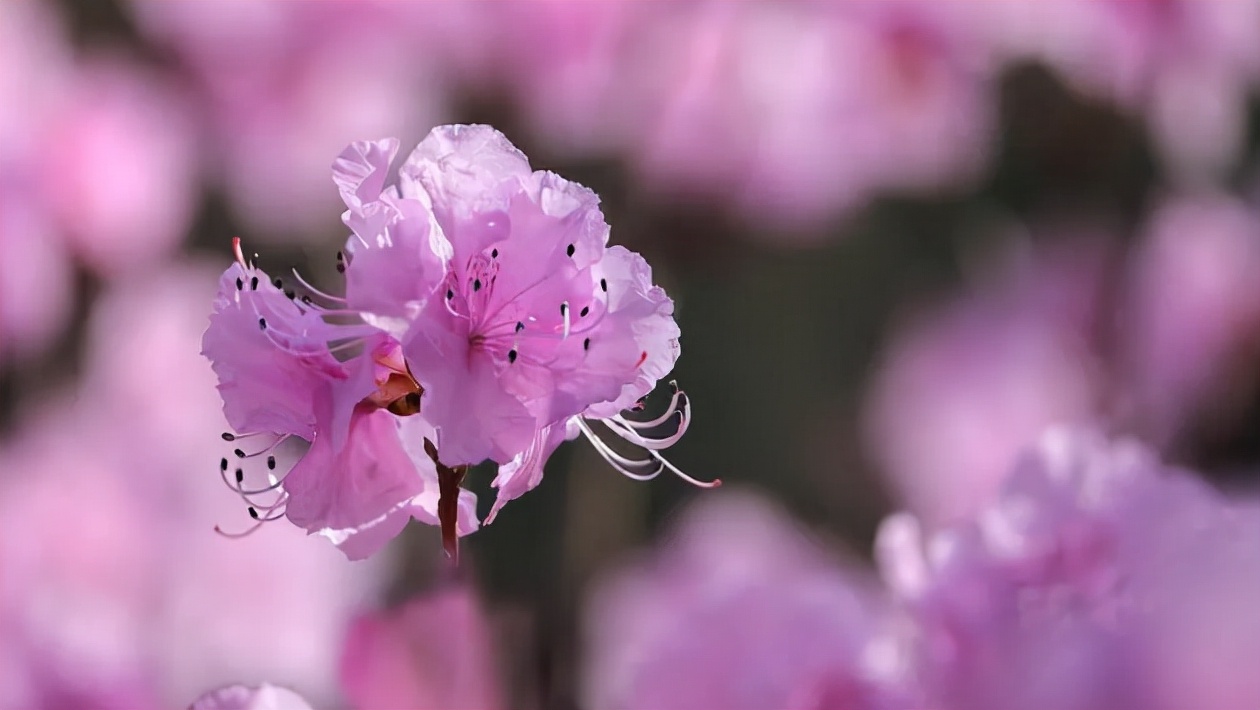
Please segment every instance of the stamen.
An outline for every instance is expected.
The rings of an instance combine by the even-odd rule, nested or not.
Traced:
[[[225,432],[220,435],[224,441],[230,442],[234,441],[236,437],[232,433],[228,432]]]
[[[665,412],[655,419],[642,422],[622,419],[623,423],[628,425],[637,429],[642,429],[653,428],[664,423],[677,412],[680,399],[685,398],[685,394],[680,390],[675,387],[673,396]],[[690,411],[690,404],[689,400],[684,400],[684,406],[686,410],[684,417],[689,419]],[[641,410],[644,402],[640,401],[634,409]]]
[[[633,480],[642,481],[652,480],[662,472],[663,468],[649,460],[633,460],[620,455],[590,429],[589,425],[579,417],[577,421],[580,429],[596,450],[614,469]],[[646,474],[630,470],[630,467],[650,466],[655,466],[655,470]]]
[[[566,301],[561,304],[561,313],[564,319],[563,326],[563,334],[562,339],[567,339],[569,336],[571,328],[569,313],[569,303]]]
[[[259,282],[259,277],[255,276],[251,278],[250,285],[251,290],[257,290]]]
[[[314,294],[334,302],[343,303],[347,302],[345,298],[332,295],[325,292],[317,288],[305,280],[296,269],[291,269],[292,272],[302,286]],[[303,301],[310,303],[304,296]]]

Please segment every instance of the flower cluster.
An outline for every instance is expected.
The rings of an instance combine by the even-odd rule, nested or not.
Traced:
[[[652,280],[651,267],[636,253],[608,244],[609,230],[593,192],[547,171],[532,171],[526,157],[501,134],[486,126],[443,126],[434,129],[403,162],[392,183],[390,167],[400,145],[393,139],[351,144],[334,162],[334,180],[347,207],[342,219],[352,233],[337,261],[346,283],[344,297],[319,291],[297,276],[302,296],[246,259],[236,241],[236,263],[224,272],[202,350],[214,366],[231,431],[223,438],[265,442],[233,451],[238,460],[266,458],[267,484],[247,485],[245,468],[225,458],[219,463],[225,481],[246,500],[259,523],[282,517],[330,539],[352,558],[367,557],[399,532],[410,518],[442,525],[445,547],[454,556],[457,537],[477,528],[475,496],[459,488],[469,466],[489,459],[501,466],[492,484],[499,491],[487,522],[508,502],[539,484],[546,460],[562,441],[584,434],[616,469],[635,478],[652,478],[667,469],[687,478],[658,452],[680,439],[690,420],[689,402],[676,386],[667,412],[647,422],[625,418],[672,367],[680,351],[672,301]],[[310,449],[286,475],[275,474],[273,451],[291,436],[310,442]],[[599,437],[594,422],[646,452],[642,458],[625,457]],[[668,436],[654,433],[672,423]]]

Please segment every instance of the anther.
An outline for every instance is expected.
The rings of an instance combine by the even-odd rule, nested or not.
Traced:
[[[282,288],[282,280],[278,277],[277,277],[272,280],[273,285],[277,288]]]
[[[252,506],[247,509],[249,514],[253,519],[258,520],[259,518],[259,514],[257,510]]]
[[[267,457],[267,468],[270,470],[274,470],[276,467],[276,462],[275,457],[276,456],[272,455]]]
[[[237,278],[235,283],[238,290],[238,291],[243,290],[243,286],[244,286],[243,282],[241,278]]]
[[[563,316],[568,310],[568,303],[566,302],[562,302],[560,306],[560,312]]]
[[[515,332],[520,333],[523,329],[524,331],[525,326],[523,322],[518,321],[515,328]]]
[[[286,297],[291,300],[295,298],[296,294],[293,290],[285,290],[284,292]]]
[[[601,278],[600,281],[600,286],[602,291],[607,292],[607,283],[605,278]]]
[[[340,262],[336,265],[336,269],[338,273],[345,274],[346,266],[344,262]]]
[[[446,299],[449,300],[453,299],[454,295],[454,294],[453,290],[449,289],[448,289],[446,293]]]
[[[588,315],[589,313],[589,306],[584,306],[582,310],[580,312],[580,317],[584,317]]]
[[[591,340],[588,336],[588,338],[585,338],[583,345],[584,350],[589,350]]]
[[[342,262],[344,260],[344,256],[343,252],[339,250],[336,254],[336,259],[338,262]]]
[[[475,279],[473,283],[473,288],[474,292],[479,291],[481,287],[481,283],[480,279]]]
[[[235,440],[235,436],[229,432],[225,432],[221,434],[222,439],[225,441],[231,442]]]
[[[491,254],[491,258],[496,258],[499,254],[499,252],[497,248],[496,248],[492,250]]]
[[[573,257],[575,253],[575,245],[571,243],[567,246],[566,253],[568,257]]]
[[[513,349],[509,350],[508,355],[508,359],[510,363],[514,363],[519,355],[514,347]]]
[[[245,458],[246,454],[243,450],[238,448],[233,451],[234,455],[238,458]]]
[[[260,330],[265,330],[266,328],[266,322],[265,318],[259,318],[259,326]]]
[[[235,471],[235,479],[238,484],[243,483],[244,477],[244,473],[242,468],[237,468]]]
[[[308,295],[303,295],[300,300],[301,300],[303,304],[308,305],[312,305],[312,298]]]
[[[220,466],[221,470],[225,472],[228,467],[228,458],[222,458]]]
[[[250,284],[251,290],[256,290],[259,284],[259,280],[257,276],[251,278]]]

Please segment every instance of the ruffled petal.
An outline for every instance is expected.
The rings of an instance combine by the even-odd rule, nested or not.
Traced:
[[[308,439],[314,434],[316,399],[329,382],[346,379],[344,368],[329,352],[327,343],[338,336],[338,327],[325,323],[316,312],[300,308],[269,282],[267,274],[255,269],[247,270],[238,263],[223,272],[209,325],[202,339],[202,354],[211,360],[229,424],[239,432],[263,431],[296,435]]]
[[[504,464],[500,465],[496,477],[491,483],[492,487],[498,489],[496,500],[485,520],[486,525],[491,523],[504,505],[536,487],[541,482],[546,462],[563,441],[576,438],[580,432],[575,420],[570,419],[561,424],[551,425],[538,431],[528,449]]]

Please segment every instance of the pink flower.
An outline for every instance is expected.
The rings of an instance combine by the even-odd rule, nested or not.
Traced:
[[[586,706],[604,708],[727,708],[905,708],[910,685],[899,676],[887,612],[874,581],[858,568],[838,565],[786,521],[781,513],[755,497],[724,497],[697,505],[673,533],[672,543],[601,583],[586,609],[587,650],[582,691]]]
[[[489,458],[505,466],[494,483],[501,490],[491,518],[504,503],[538,484],[547,457],[564,438],[584,432],[604,457],[625,474],[647,479],[668,468],[683,476],[657,452],[679,439],[689,422],[689,405],[677,390],[665,415],[639,423],[620,415],[649,393],[678,357],[677,330],[669,297],[651,282],[651,270],[640,256],[607,243],[608,231],[594,194],[549,172],[532,171],[526,159],[503,135],[484,125],[436,127],[403,163],[393,185],[389,168],[399,146],[395,139],[352,144],[333,163],[334,178],[347,208],[342,218],[352,232],[338,268],[346,274],[345,298],[314,291],[301,299],[238,255],[238,263],[225,272],[203,348],[219,376],[225,412],[240,436],[265,435],[270,442],[254,452],[236,449],[238,459],[267,455],[289,435],[312,441],[311,449],[289,475],[252,492],[234,485],[244,496],[267,495],[271,502],[250,509],[261,521],[287,515],[292,521],[337,541],[353,557],[367,556],[400,530],[408,516],[441,523],[447,550],[454,554],[456,535],[476,528],[471,493],[453,497],[469,465]],[[629,459],[615,452],[595,434],[585,419],[602,420],[611,431],[648,452],[644,459]],[[653,429],[674,421],[674,433],[658,438]],[[454,507],[465,511],[457,526]]]
[[[214,364],[227,418],[239,435],[224,434],[229,441],[260,437],[267,443],[253,451],[233,450],[238,460],[266,457],[268,471],[275,471],[274,452],[290,435],[310,441],[312,446],[287,475],[278,478],[268,472],[268,484],[258,487],[245,486],[243,469],[236,469],[236,482],[228,484],[250,503],[250,514],[261,523],[287,516],[294,524],[330,539],[353,559],[368,557],[399,533],[410,517],[437,523],[437,470],[420,445],[433,431],[422,421],[408,422],[403,415],[417,413],[419,390],[399,355],[397,342],[371,325],[335,325],[324,320],[329,311],[274,284],[266,273],[246,263],[237,245],[238,261],[223,274],[210,325],[203,339],[203,352]],[[475,495],[462,491],[457,531],[466,534],[476,528]],[[343,361],[333,355],[346,350],[346,342],[361,348],[361,353]],[[227,482],[228,459],[220,466]]]
[[[190,705],[188,710],[312,710],[311,706],[298,694],[285,688],[264,684],[257,687],[250,687],[238,685],[224,687],[204,694]]]
[[[359,710],[389,710],[393,708],[437,708],[490,710],[504,706],[499,690],[490,630],[474,594],[465,588],[452,588],[410,600],[397,610],[366,615],[353,622],[342,655],[341,679],[350,704]]]

